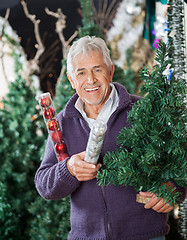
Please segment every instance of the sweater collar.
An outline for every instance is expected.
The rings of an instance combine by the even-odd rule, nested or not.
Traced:
[[[117,90],[119,95],[119,104],[117,109],[125,108],[126,107],[130,104],[131,104],[131,100],[130,95],[127,91],[125,87],[118,83],[114,82],[113,83]],[[81,116],[80,112],[75,108],[75,104],[78,98],[78,94],[76,92],[70,99],[66,105],[65,109],[64,110],[64,117],[68,118],[75,117],[80,118]]]

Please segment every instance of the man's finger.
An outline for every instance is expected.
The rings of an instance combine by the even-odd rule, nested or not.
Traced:
[[[144,206],[146,209],[152,208],[160,201],[158,199],[154,194],[150,199]]]

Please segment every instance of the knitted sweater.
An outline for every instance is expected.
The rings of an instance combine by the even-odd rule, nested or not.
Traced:
[[[38,191],[41,196],[46,199],[61,199],[71,194],[71,215],[70,219],[71,225],[71,230],[68,239],[71,240],[144,240],[167,234],[169,230],[167,223],[167,214],[159,213],[151,209],[145,209],[143,204],[135,202],[137,193],[133,187],[109,186],[98,186],[96,179],[84,182],[80,182],[69,173],[66,165],[67,159],[58,163],[50,138],[48,140],[43,160],[35,176],[35,184]],[[58,116],[60,127],[63,133],[63,138],[66,144],[69,157],[80,152],[85,151],[89,135],[90,129],[86,122],[74,106],[78,96],[76,93],[68,102],[64,110],[59,113]],[[120,101],[116,110],[109,119],[107,124],[107,128],[99,160],[101,164],[103,157],[107,151],[113,151],[118,147],[116,144],[116,138],[122,128],[127,126],[127,114],[132,108],[133,103],[139,99],[137,96],[129,95],[125,88],[117,83],[113,83],[118,91]]]

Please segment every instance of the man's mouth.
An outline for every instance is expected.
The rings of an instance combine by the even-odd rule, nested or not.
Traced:
[[[99,87],[94,87],[96,88],[85,88],[86,91],[89,92],[95,91],[99,89]]]

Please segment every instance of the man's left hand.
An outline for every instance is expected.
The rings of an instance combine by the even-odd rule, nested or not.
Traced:
[[[167,213],[173,210],[174,206],[174,204],[171,205],[163,200],[163,198],[159,198],[154,194],[150,192],[140,192],[139,194],[144,197],[147,197],[151,199],[143,206],[147,209],[151,209],[150,208],[158,212],[159,213]]]

